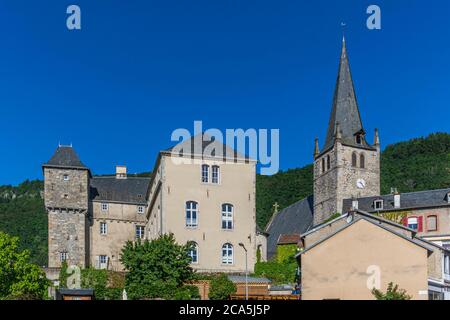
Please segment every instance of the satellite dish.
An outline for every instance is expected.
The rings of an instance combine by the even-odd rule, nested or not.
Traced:
[[[347,218],[346,219],[347,223],[351,223],[353,220],[353,215],[352,214],[348,214]]]

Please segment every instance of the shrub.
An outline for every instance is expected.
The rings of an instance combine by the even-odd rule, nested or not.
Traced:
[[[230,295],[235,293],[237,288],[236,287],[236,286],[232,281],[228,279],[227,275],[223,274],[219,274],[211,280],[210,284],[209,297],[212,300],[224,300],[228,299]]]

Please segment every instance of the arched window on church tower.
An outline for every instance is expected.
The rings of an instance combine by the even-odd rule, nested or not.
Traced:
[[[330,157],[331,156],[327,155],[327,170],[330,170],[331,168],[331,164]]]
[[[361,153],[360,158],[360,166],[361,168],[365,168],[365,157],[363,153]]]
[[[326,168],[325,165],[325,158],[322,158],[322,173],[325,173]]]
[[[353,152],[352,155],[352,167],[357,167],[357,156],[356,152]]]

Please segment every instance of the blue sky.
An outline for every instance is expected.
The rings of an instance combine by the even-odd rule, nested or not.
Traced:
[[[113,0],[37,1],[5,0],[0,2],[0,132],[2,136],[0,140],[0,184],[16,184],[26,179],[42,178],[41,164],[49,159],[59,142],[74,145],[82,160],[96,174],[111,173],[116,164],[127,164],[130,173],[152,169],[157,151],[171,146],[170,135],[175,128],[193,129],[193,120],[202,120],[205,128],[280,128],[280,163],[283,170],[311,163],[315,135],[323,142],[326,130],[336,77],[341,41],[340,21],[348,23],[346,32],[347,46],[360,109],[370,142],[375,127],[380,128],[382,146],[435,132],[450,132],[450,5],[448,1],[397,0],[393,1],[255,1],[201,0],[127,1]],[[66,27],[66,7],[71,4],[80,5],[82,13],[82,31],[69,31]],[[366,7],[371,4],[380,5],[382,14],[382,31],[366,29]]]

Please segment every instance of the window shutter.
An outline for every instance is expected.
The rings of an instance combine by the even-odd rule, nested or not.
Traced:
[[[408,218],[406,214],[402,219],[401,222],[402,225],[407,226],[408,226]]]
[[[423,217],[418,217],[418,230],[416,231],[421,232],[423,231]]]

